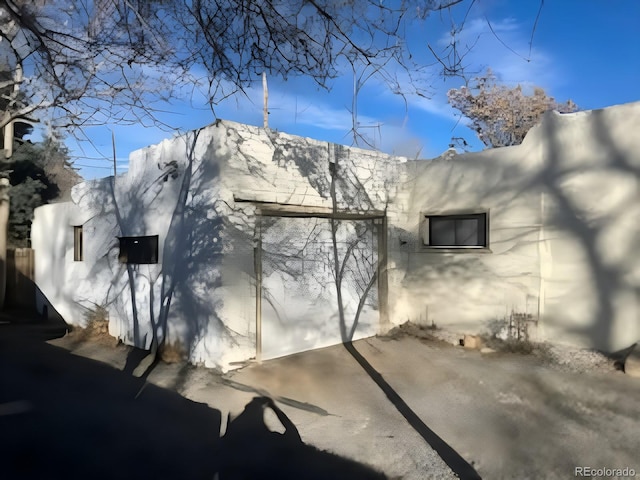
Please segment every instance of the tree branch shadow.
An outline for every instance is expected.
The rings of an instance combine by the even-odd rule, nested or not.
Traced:
[[[355,347],[352,342],[346,342],[342,345],[383,392],[398,411],[406,420],[410,425],[441,458],[458,477],[462,479],[480,479],[481,477],[471,465],[454,449],[425,424],[422,420],[383,377],[364,357]]]

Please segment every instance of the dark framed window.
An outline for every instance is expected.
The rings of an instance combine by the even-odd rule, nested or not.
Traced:
[[[488,247],[488,238],[487,231],[488,229],[486,213],[475,213],[471,214],[441,215],[426,215],[427,226],[424,237],[424,245],[428,247],[453,248],[484,248]]]
[[[158,235],[153,236],[119,237],[120,248],[119,255],[119,259],[120,263],[135,264],[154,264],[158,263]]]
[[[83,261],[83,226],[74,226],[74,261]]]

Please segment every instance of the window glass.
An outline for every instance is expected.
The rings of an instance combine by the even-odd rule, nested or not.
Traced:
[[[426,216],[428,226],[427,231],[423,238],[425,246],[438,247],[486,247],[488,244],[486,234],[486,224],[487,218],[485,213],[477,214],[449,215],[440,215]]]
[[[478,226],[479,221],[478,218],[463,218],[455,221],[455,228],[456,238],[455,245],[466,246],[475,246],[479,245],[479,239],[478,235],[479,231]]]
[[[437,246],[455,245],[455,220],[446,218],[430,218],[430,245]]]
[[[83,226],[74,226],[74,261],[83,261]]]

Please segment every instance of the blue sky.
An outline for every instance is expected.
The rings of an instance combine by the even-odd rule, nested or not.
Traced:
[[[542,87],[559,101],[571,99],[583,110],[593,109],[640,100],[640,0],[619,0],[613,3],[590,0],[557,0],[544,2],[531,47],[531,34],[540,4],[538,0],[476,0],[469,14],[463,40],[476,45],[465,58],[468,72],[480,71],[489,66],[505,84]],[[361,131],[382,151],[413,157],[432,158],[447,150],[451,137],[464,137],[476,150],[483,147],[446,102],[447,89],[461,86],[463,82],[460,78],[443,79],[435,69],[422,85],[430,90],[430,99],[408,95],[405,100],[392,94],[375,79],[366,83],[359,96],[358,108]],[[319,90],[309,79],[296,78],[285,81],[269,78],[269,127],[284,132],[349,145],[353,143],[349,131],[351,127],[352,75],[348,73],[332,82],[330,91]],[[112,174],[111,130],[115,135],[119,174],[126,169],[129,152],[156,143],[173,135],[171,130],[138,126],[107,125],[85,129],[84,133],[92,142],[67,141],[81,174],[88,179]],[[248,90],[247,96],[231,98],[216,107],[214,115],[201,97],[162,106],[168,112],[161,119],[180,132],[211,124],[215,117],[262,126],[262,89],[260,77]],[[421,25],[409,30],[407,40],[415,52],[426,54],[426,41],[434,45],[447,41],[448,27],[433,15]],[[491,33],[487,19],[497,36]]]

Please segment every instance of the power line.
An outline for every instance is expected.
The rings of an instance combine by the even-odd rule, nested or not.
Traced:
[[[107,169],[112,170],[113,167],[111,166],[96,166],[83,164],[79,164],[74,162],[73,165],[74,167],[79,166],[77,167],[94,168]]]

